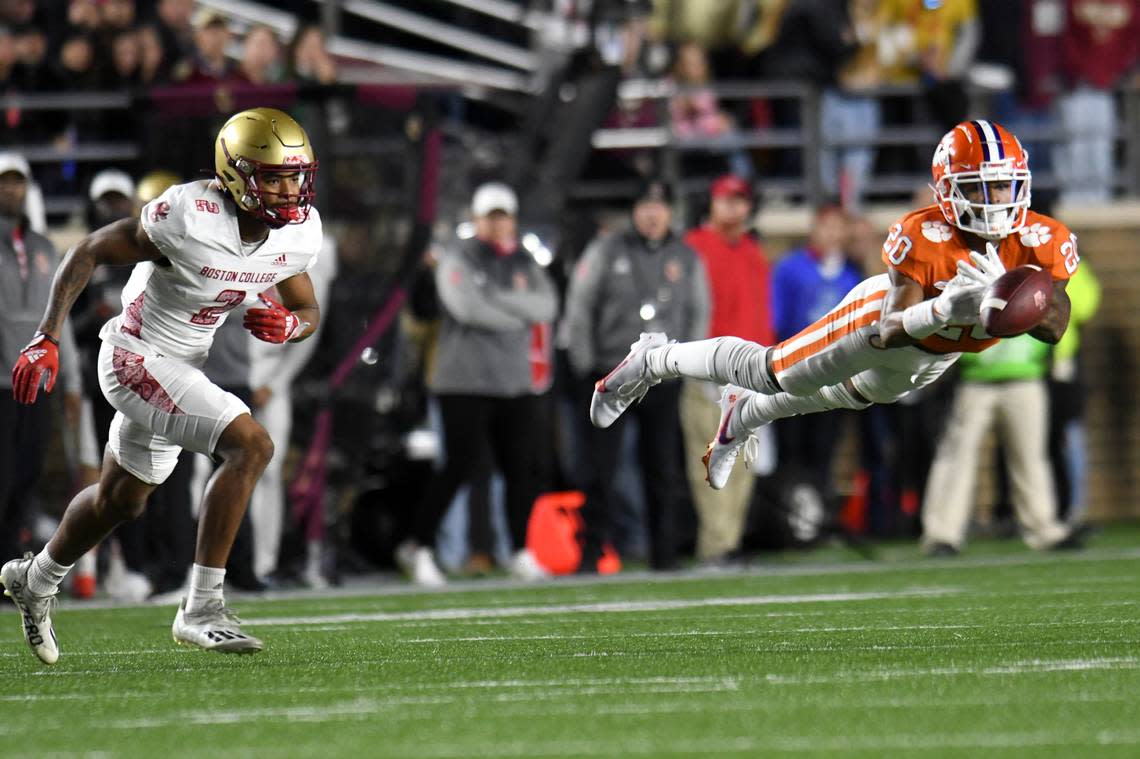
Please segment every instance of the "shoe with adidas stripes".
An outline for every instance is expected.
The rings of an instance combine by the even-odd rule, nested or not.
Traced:
[[[172,635],[176,643],[224,653],[252,654],[261,651],[263,647],[262,641],[243,632],[240,627],[240,621],[234,612],[225,606],[221,600],[212,601],[202,608],[194,611],[186,611],[186,600],[183,599],[172,626]]]

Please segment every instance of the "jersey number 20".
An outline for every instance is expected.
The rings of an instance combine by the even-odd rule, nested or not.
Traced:
[[[907,236],[902,234],[902,223],[897,223],[890,228],[888,237],[883,246],[883,250],[890,262],[896,266],[902,264],[913,245],[911,239]]]
[[[224,290],[214,299],[222,305],[205,307],[191,317],[191,323],[201,325],[211,325],[216,324],[222,314],[239,306],[245,301],[246,291],[238,290]]]

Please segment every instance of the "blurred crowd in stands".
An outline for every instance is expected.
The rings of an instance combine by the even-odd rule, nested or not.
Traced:
[[[697,142],[728,162],[726,168],[743,177],[800,175],[805,169],[803,156],[748,148],[739,137],[775,129],[811,128],[821,144],[819,174],[824,193],[849,209],[858,210],[875,175],[912,171],[927,159],[911,139],[876,141],[884,129],[929,125],[944,129],[964,118],[970,103],[968,93],[987,92],[988,117],[1026,134],[1041,188],[1063,186],[1066,201],[1100,202],[1113,193],[1114,127],[1122,113],[1115,90],[1133,84],[1140,48],[1140,8],[1134,0],[737,0],[558,1],[549,3],[551,14],[595,15],[589,49],[596,64],[618,67],[624,79],[659,78],[681,88],[664,109],[636,98],[623,100],[608,121],[610,126],[669,125],[678,143]],[[75,91],[143,92],[158,86],[206,90],[247,85],[336,83],[339,71],[319,24],[298,23],[290,40],[282,39],[272,26],[239,22],[191,0],[8,0],[0,5],[0,94]],[[129,116],[23,110],[15,102],[6,108],[0,139],[7,144],[111,140],[132,134]],[[716,86],[741,81],[809,84],[819,96],[818,109],[808,113],[795,97],[717,97]],[[217,95],[197,107],[224,110],[228,98]],[[900,86],[908,96],[890,96]],[[634,167],[645,175],[644,160]]]
[[[7,0],[0,9],[0,64],[4,91],[21,92],[116,90],[174,83],[220,82],[233,81],[264,84],[288,81],[330,83],[336,79],[336,66],[325,51],[320,26],[300,24],[290,40],[282,40],[269,25],[253,25],[240,38],[231,32],[229,19],[223,13],[203,7],[195,8],[194,0],[156,0],[150,3],[133,0],[62,0],[58,1]]]
[[[929,125],[941,130],[966,116],[970,88],[992,91],[993,119],[1028,132],[1035,180],[1061,173],[1069,201],[1097,202],[1111,195],[1117,87],[1130,84],[1140,52],[1140,1],[1124,0],[657,0],[594,28],[595,58],[630,80],[659,77],[678,86],[663,108],[635,98],[612,103],[606,127],[670,126],[675,140],[708,144],[710,160],[681,164],[682,177],[707,177],[686,217],[676,212],[672,188],[649,151],[629,149],[610,162],[640,179],[637,197],[591,210],[582,245],[565,243],[553,255],[526,228],[527,187],[499,187],[481,202],[470,177],[456,178],[464,199],[460,219],[447,219],[408,287],[392,287],[392,250],[357,206],[322,206],[330,234],[323,331],[313,355],[277,369],[238,347],[237,371],[217,380],[246,394],[256,412],[292,396],[298,424],[285,423],[276,460],[237,546],[231,580],[253,590],[292,578],[319,586],[340,572],[398,560],[417,583],[440,585],[444,571],[482,573],[499,564],[521,578],[542,578],[568,550],[582,571],[612,572],[631,559],[669,570],[690,556],[715,567],[759,548],[811,544],[828,535],[916,536],[925,523],[930,553],[956,553],[965,544],[972,483],[923,492],[935,456],[957,461],[997,413],[951,418],[960,435],[938,448],[944,421],[958,409],[951,381],[893,406],[791,419],[776,425],[726,491],[714,494],[705,485],[699,455],[716,421],[715,390],[693,383],[655,394],[627,422],[605,431],[590,428],[584,412],[592,382],[621,357],[642,328],[665,328],[678,340],[733,333],[766,343],[793,334],[833,306],[862,276],[879,271],[881,232],[862,215],[867,184],[893,167],[921,174],[932,150],[872,145],[887,126]],[[335,83],[338,69],[319,26],[300,24],[291,41],[258,24],[237,36],[224,16],[186,0],[0,1],[0,93],[141,90],[145,88]],[[1026,499],[1049,497],[1061,519],[1080,520],[1084,501],[1077,348],[1080,325],[1095,313],[1098,291],[1091,271],[1082,266],[1081,311],[1069,345],[1011,351],[999,367],[969,367],[966,381],[1008,391],[1010,383],[1026,383],[1024,413],[1053,414],[1047,436],[1020,435],[1005,458],[1011,474],[998,482],[1021,516]],[[715,85],[740,80],[810,83],[819,91],[820,172],[832,202],[817,207],[807,240],[789,252],[766,250],[752,226],[768,177],[802,171],[801,160],[748,147],[742,133],[803,126],[804,113],[780,98],[719,98]],[[178,590],[193,540],[190,507],[209,462],[188,460],[138,527],[119,536],[111,572],[124,598]],[[129,112],[107,120],[85,111],[23,111],[8,106],[0,139],[7,148],[123,136]],[[133,212],[162,185],[194,177],[91,170],[85,221],[91,229]],[[339,423],[319,465],[324,525],[298,528],[299,461],[319,427],[312,409],[317,400],[332,406]],[[36,542],[34,484],[19,481],[20,492],[0,482],[0,511],[18,541]],[[116,278],[105,276],[76,310],[74,327],[88,351],[99,323],[117,310]],[[359,336],[383,320],[393,302],[403,315],[360,352]],[[12,172],[42,182],[39,171],[0,161],[0,195]],[[328,378],[347,360],[354,370],[333,398],[327,398]],[[106,435],[96,386],[87,386],[97,437]],[[923,509],[938,499],[954,501],[933,523]],[[894,85],[918,86],[919,97],[884,97]],[[1043,127],[1060,129],[1058,142],[1035,142]],[[540,534],[527,555],[528,527]],[[0,345],[6,363],[18,346]]]
[[[601,49],[609,62],[620,65],[625,78],[664,77],[682,88],[669,104],[670,125],[678,140],[718,141],[733,171],[749,177],[751,170],[745,151],[732,146],[741,131],[805,127],[805,115],[796,102],[779,98],[718,98],[714,85],[738,81],[811,84],[819,92],[818,135],[822,144],[820,174],[826,193],[850,209],[859,209],[873,174],[910,170],[926,161],[925,153],[890,141],[877,151],[875,142],[883,128],[932,125],[943,131],[966,117],[972,92],[986,95],[988,117],[1026,135],[1035,170],[1044,179],[1056,171],[1065,201],[1093,203],[1107,199],[1112,193],[1115,125],[1122,114],[1116,89],[1134,86],[1140,53],[1140,4],[1132,0],[718,0],[701,3],[661,0],[625,22]],[[644,126],[660,122],[655,109],[632,100],[612,120],[612,125]],[[785,161],[765,164],[763,173],[796,173],[803,168]],[[899,89],[919,96],[891,97]]]

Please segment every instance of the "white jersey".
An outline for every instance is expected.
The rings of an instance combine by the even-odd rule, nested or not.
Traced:
[[[240,240],[237,211],[225,192],[212,179],[173,186],[141,209],[141,226],[167,261],[137,263],[122,294],[123,312],[105,324],[99,335],[104,341],[142,355],[159,355],[183,360],[195,366],[202,366],[217,330],[233,310],[258,304],[258,295],[280,282],[312,267],[323,242],[321,219],[315,208],[304,223],[270,230],[266,239],[256,247]]]

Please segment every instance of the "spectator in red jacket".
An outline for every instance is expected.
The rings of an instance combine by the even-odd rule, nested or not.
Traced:
[[[708,337],[731,335],[767,345],[774,341],[774,333],[770,302],[770,269],[763,248],[748,231],[754,205],[750,185],[737,175],[724,175],[712,182],[710,212],[707,223],[688,232],[683,241],[698,254],[705,268],[711,299],[711,317]],[[697,559],[711,563],[722,561],[738,548],[751,498],[754,478],[746,471],[738,471],[725,489],[717,491],[707,487],[702,459],[708,443],[708,431],[719,423],[719,388],[709,383],[686,380],[682,393],[681,414],[686,456],[686,470],[698,518]]]
[[[1067,138],[1058,144],[1053,158],[1061,181],[1061,196],[1063,201],[1089,204],[1107,201],[1111,195],[1113,174],[1113,132],[1118,116],[1113,90],[1135,67],[1140,57],[1140,0],[1067,0],[1065,27],[1061,39],[1062,77],[1069,91],[1057,101],[1061,127]]]

